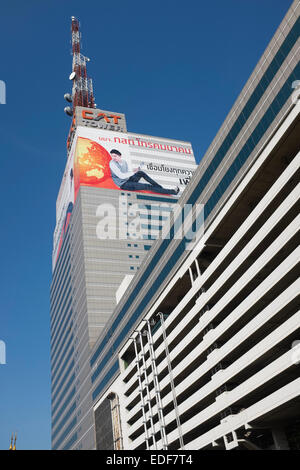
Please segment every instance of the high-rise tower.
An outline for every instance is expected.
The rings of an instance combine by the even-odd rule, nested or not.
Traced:
[[[79,24],[77,19],[72,17],[72,40],[73,62],[70,78],[73,82],[72,93],[64,96],[73,105],[64,109],[73,118],[67,142],[67,161],[56,204],[56,224],[54,232],[52,261],[53,271],[51,287],[51,368],[52,390],[52,448],[57,449],[95,449],[94,418],[92,409],[90,352],[92,348],[155,240],[160,236],[162,225],[166,223],[179,194],[188,183],[195,168],[195,161],[190,143],[127,132],[125,114],[95,108],[91,79],[87,77],[86,66],[87,58],[81,54]]]

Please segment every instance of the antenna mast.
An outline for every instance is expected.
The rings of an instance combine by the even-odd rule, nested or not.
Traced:
[[[73,107],[68,106],[64,108],[65,113],[73,118],[67,141],[67,150],[69,151],[73,140],[75,128],[75,120],[76,106],[80,106],[90,108],[95,108],[96,106],[94,100],[92,79],[87,76],[87,72],[86,63],[90,61],[90,59],[82,54],[81,55],[80,46],[81,34],[79,28],[80,25],[78,19],[73,16],[71,18],[71,37],[73,61],[72,62],[72,72],[68,78],[73,81],[72,94],[67,93],[63,96],[68,102],[73,103]]]
[[[72,96],[73,106],[73,111],[76,106],[81,106],[85,107],[94,108],[94,99],[93,92],[92,79],[87,77],[86,62],[91,60],[80,53],[80,44],[81,34],[79,30],[79,21],[73,16],[71,18],[72,50],[73,56],[72,73],[70,77],[73,82]]]

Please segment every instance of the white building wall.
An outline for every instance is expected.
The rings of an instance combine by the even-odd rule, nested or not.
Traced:
[[[158,309],[172,287],[191,266],[204,248],[212,233],[224,219],[249,183],[257,177],[279,141],[297,119],[300,109],[299,103],[279,128],[265,149],[226,203],[199,243],[199,247],[192,252],[136,329],[119,354],[121,363],[124,354],[133,344],[133,337],[139,340],[139,332],[144,332],[143,350],[138,346],[139,372],[135,359],[121,373],[113,385],[122,397],[122,421],[128,449],[137,449],[145,447],[145,428],[141,405],[143,400],[148,424],[148,449],[200,449],[223,441],[226,449],[238,446],[241,440],[237,438],[236,430],[293,400],[299,396],[299,379],[293,379],[296,365],[292,361],[292,351],[287,347],[289,339],[299,332],[300,310],[295,308],[290,315],[289,310],[299,298],[300,280],[294,278],[295,269],[299,266],[300,248],[294,244],[300,224],[297,208],[300,198],[300,184],[289,187],[294,177],[299,181],[300,153],[290,162],[265,195],[203,273],[194,278],[190,289],[164,322],[166,334],[164,342],[162,325],[151,337],[145,333],[147,322]],[[256,224],[261,216],[265,220],[239,251],[236,257],[230,256]],[[252,255],[279,224],[283,227],[264,248],[257,258],[252,259]],[[240,302],[221,320],[217,320],[232,300],[240,297]],[[239,271],[244,262],[246,267],[240,276],[225,290],[226,282]],[[204,432],[194,439],[189,438],[191,431],[203,424]],[[237,406],[255,393],[256,401],[247,407]],[[222,386],[232,382],[239,373],[241,377],[231,390],[222,390]],[[266,390],[278,378],[279,384],[267,397],[260,390]],[[285,195],[274,210],[269,211],[281,190]],[[219,266],[225,259],[224,270],[209,284]],[[193,306],[187,312],[185,308],[198,291],[199,295]],[[228,357],[232,357],[229,364],[217,371],[218,365]],[[242,290],[255,281],[255,288],[246,295]],[[155,442],[151,438],[151,417],[155,430]],[[195,391],[184,396],[187,389],[194,386]],[[141,373],[143,398],[137,372]],[[251,345],[248,340],[250,336],[255,338],[255,344]],[[284,385],[280,386],[281,377],[287,377]],[[151,366],[154,358],[156,366],[155,374]],[[210,303],[221,292],[217,303]],[[252,309],[257,309],[257,315],[250,316]],[[291,214],[288,223],[284,221],[287,214]],[[273,361],[271,351],[277,351]],[[266,266],[272,267],[263,275]],[[208,289],[200,290],[206,285],[210,285]],[[147,407],[149,397],[152,405]],[[264,357],[268,360],[263,367]],[[287,254],[282,257],[283,248]],[[256,282],[260,275],[262,282]],[[182,351],[188,351],[182,358]],[[161,401],[155,399],[158,394]],[[158,380],[155,387],[156,373]]]

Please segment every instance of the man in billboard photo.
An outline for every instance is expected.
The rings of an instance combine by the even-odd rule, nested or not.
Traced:
[[[172,189],[168,189],[163,187],[151,178],[143,171],[139,168],[137,168],[132,171],[129,170],[126,160],[122,159],[122,154],[118,150],[114,149],[110,151],[112,159],[109,164],[113,181],[120,189],[127,190],[140,191],[144,190],[164,194],[173,195],[177,195],[179,192],[179,187]],[[139,180],[143,178],[147,183],[140,183]]]

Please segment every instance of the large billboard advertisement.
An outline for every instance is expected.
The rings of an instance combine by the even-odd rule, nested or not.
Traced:
[[[188,183],[196,167],[193,152],[190,143],[162,138],[122,132],[123,133],[78,126],[76,131],[68,159],[56,206],[56,226],[54,234],[53,259],[53,270],[58,257],[80,186],[84,186],[121,191],[130,191],[171,196],[177,199]]]
[[[92,186],[102,188],[153,193],[176,196],[181,192],[189,181],[196,166],[191,146],[187,143],[152,137],[126,133],[121,134],[103,130],[82,128],[77,128],[75,158],[74,162],[75,196],[81,185]]]
[[[52,267],[54,269],[62,244],[69,222],[75,200],[74,173],[74,157],[76,146],[75,138],[74,140],[68,158],[63,177],[57,199],[56,204],[56,224],[53,237]]]

